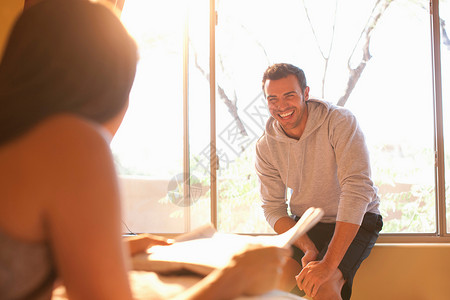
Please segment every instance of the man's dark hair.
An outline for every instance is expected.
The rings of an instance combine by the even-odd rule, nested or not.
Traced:
[[[295,75],[303,92],[307,86],[305,74],[303,70],[291,64],[283,63],[278,63],[272,65],[268,67],[264,73],[262,81],[262,88],[264,92],[264,85],[267,80],[276,80],[284,78],[290,75]]]

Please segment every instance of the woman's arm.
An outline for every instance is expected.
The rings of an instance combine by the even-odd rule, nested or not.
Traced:
[[[290,249],[284,249],[276,247],[269,247],[257,245],[249,245],[248,247],[233,257],[227,267],[220,269],[214,271],[202,280],[196,285],[177,296],[174,300],[188,299],[195,300],[210,300],[231,299],[243,295],[258,295],[267,292],[276,288],[282,272],[282,267],[286,260],[291,254]]]
[[[188,290],[175,297],[175,299],[199,299],[203,300],[212,299],[230,299],[245,294],[260,294],[276,288],[283,264],[290,254],[289,250],[282,249],[275,247],[268,247],[257,245],[250,245],[240,253],[236,254],[225,268],[214,271]],[[141,252],[154,245],[167,245],[174,241],[159,236],[148,234],[139,234],[139,235],[125,238],[131,253],[135,254]]]
[[[43,218],[59,275],[64,283],[69,299],[94,299],[123,300],[132,299],[127,273],[128,269],[126,257],[128,253],[123,245],[121,230],[120,194],[114,165],[108,142],[104,138],[101,132],[95,125],[72,116],[59,116],[46,122],[41,130],[39,154],[41,158],[40,163],[45,181],[49,183],[45,213]]]

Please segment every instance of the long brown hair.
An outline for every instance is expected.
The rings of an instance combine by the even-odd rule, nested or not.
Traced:
[[[84,0],[43,0],[25,9],[13,27],[0,64],[0,145],[24,133],[45,118],[58,113],[73,113],[99,123],[109,120],[117,114],[126,104],[135,75],[137,59],[137,46],[113,11],[105,5]]]

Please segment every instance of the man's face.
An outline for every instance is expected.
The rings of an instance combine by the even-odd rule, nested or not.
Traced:
[[[306,125],[307,115],[307,111],[306,100],[308,100],[309,94],[309,87],[305,87],[305,91],[302,91],[297,79],[295,75],[288,75],[287,77],[276,80],[267,80],[264,85],[264,89],[270,113],[281,125],[286,134],[291,137],[299,139],[303,132]]]

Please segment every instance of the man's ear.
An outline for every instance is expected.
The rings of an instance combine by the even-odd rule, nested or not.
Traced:
[[[303,93],[304,99],[304,101],[307,101],[309,98],[309,86],[306,86]]]

